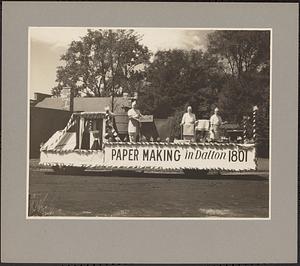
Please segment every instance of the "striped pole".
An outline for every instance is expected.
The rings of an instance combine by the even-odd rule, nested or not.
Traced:
[[[259,107],[255,106],[253,108],[253,139],[255,144],[257,140],[257,131],[256,133],[257,125],[256,116],[258,108]]]
[[[243,118],[243,141],[245,144],[247,137],[247,118],[249,117],[245,116]]]
[[[106,128],[108,131],[107,133],[106,131],[106,136],[110,136],[114,138],[117,141],[121,141],[120,136],[119,138],[118,134],[115,129],[113,123],[113,119],[111,115],[107,112],[106,112],[105,116],[106,124]]]

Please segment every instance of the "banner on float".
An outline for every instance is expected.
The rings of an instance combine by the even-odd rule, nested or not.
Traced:
[[[255,147],[253,144],[216,144],[190,145],[161,143],[157,144],[153,144],[149,143],[145,144],[139,143],[107,143],[105,149],[105,165],[113,167],[144,168],[175,169],[182,169],[186,168],[199,169],[207,169],[230,170],[235,171],[252,170],[256,170]]]

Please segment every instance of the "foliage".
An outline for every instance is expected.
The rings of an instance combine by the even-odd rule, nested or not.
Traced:
[[[30,195],[29,206],[29,215],[32,216],[46,216],[53,215],[54,211],[54,210],[48,207],[45,203],[48,197],[48,192],[43,198],[37,196],[39,195],[34,194]]]
[[[216,31],[208,35],[208,52],[217,56],[224,66],[224,70],[232,75],[232,76],[240,78],[245,73],[259,71],[269,68],[270,55],[269,51],[270,43],[270,31],[238,31],[226,30],[224,31]]]
[[[260,139],[268,143],[269,133],[270,79],[270,31],[214,31],[208,35],[208,46],[206,51],[198,50],[178,50],[158,51],[155,55],[153,61],[147,69],[146,75],[147,85],[142,89],[141,98],[143,112],[152,114],[156,117],[164,118],[170,116],[174,116],[174,126],[172,134],[175,138],[180,136],[180,120],[187,106],[191,105],[197,118],[208,119],[217,105],[221,111],[221,115],[224,120],[234,123],[240,123],[245,115],[252,117],[252,109],[256,104],[259,108],[257,125]]]
[[[263,147],[261,143],[269,143],[269,118],[270,96],[270,31],[216,31],[208,35],[208,52],[216,56],[223,66],[223,70],[226,76],[226,78],[218,96],[218,104],[222,112],[224,117],[230,121],[239,122],[244,115],[252,116],[252,107],[256,104],[259,108],[257,115],[257,127],[259,147],[258,152],[267,156],[268,152],[269,146]]]
[[[270,31],[224,30],[211,32],[207,38],[207,50],[196,49],[188,50],[178,49],[157,51],[150,62],[151,55],[147,47],[140,44],[140,37],[132,30],[91,30],[79,41],[73,41],[67,51],[61,58],[66,64],[57,68],[57,79],[58,85],[52,90],[54,95],[59,95],[63,86],[70,86],[78,97],[82,92],[89,96],[116,96],[123,91],[129,92],[138,91],[141,112],[145,114],[152,114],[157,118],[174,117],[173,137],[180,137],[180,128],[177,126],[187,106],[191,105],[197,118],[208,119],[217,105],[220,109],[223,120],[235,123],[239,123],[245,115],[251,116],[253,106],[257,105],[259,109],[258,114],[259,118],[258,125],[261,139],[268,140],[269,134],[270,78]],[[197,36],[197,30],[192,32]]]
[[[143,80],[143,69],[148,63],[150,55],[147,47],[143,46],[139,43],[140,37],[132,30],[101,30],[88,30],[87,36],[82,37],[80,41],[73,41],[70,45],[66,53],[61,56],[61,60],[64,61],[64,66],[57,67],[57,79],[58,85],[52,89],[52,93],[58,96],[63,87],[67,86],[72,88],[76,97],[82,93],[88,96],[112,96],[117,95],[123,90],[129,92],[133,91],[135,86],[139,86],[141,80]]]
[[[211,106],[217,102],[217,95],[218,91],[216,86],[223,77],[217,59],[205,54],[200,50],[177,50],[159,51],[155,54],[153,61],[147,69],[146,77],[147,83],[140,95],[143,103],[143,112],[155,114],[153,116],[164,118],[174,114],[178,110],[186,109],[186,105],[191,105],[195,113],[199,115],[204,115],[210,112]]]

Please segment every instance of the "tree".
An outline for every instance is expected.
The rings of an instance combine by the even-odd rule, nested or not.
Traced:
[[[88,30],[87,35],[83,37],[78,41],[72,41],[66,53],[61,56],[61,60],[64,61],[64,66],[57,67],[57,79],[58,85],[52,89],[52,94],[59,96],[62,88],[65,86],[72,88],[76,97],[82,93],[88,96],[115,96],[123,91],[132,92],[144,77],[143,74],[145,66],[149,63],[150,54],[147,48],[139,43],[141,36],[137,35],[133,30],[101,30]]]
[[[270,31],[234,31],[228,30],[226,31],[216,31],[208,35],[208,52],[217,56],[219,60],[223,63],[225,71],[235,77],[240,78],[245,73],[258,71],[258,72],[269,68],[270,60]]]
[[[259,156],[268,156],[269,130],[270,85],[270,31],[216,31],[208,35],[208,52],[218,58],[219,62],[223,64],[223,70],[226,76],[223,84],[220,88],[220,92],[218,96],[218,104],[225,118],[233,122],[241,122],[244,115],[252,116],[252,107],[256,105],[260,108],[257,115],[258,151]]]
[[[147,70],[146,74],[146,78],[148,85],[144,87],[140,97],[143,104],[142,111],[146,113],[151,113],[158,117],[164,118],[172,115],[178,110],[184,110],[188,104],[192,106],[195,113],[199,116],[209,113],[212,104],[217,101],[217,86],[222,78],[217,60],[199,50],[187,50],[173,49],[175,50],[159,51],[155,54],[153,61]]]
[[[267,110],[269,106],[270,79],[269,75],[270,71],[270,31],[230,31],[216,31],[208,35],[208,53],[216,57],[223,66],[223,71],[226,77],[220,90],[218,104],[221,108],[225,117],[235,122],[240,121],[243,116],[252,109],[252,106],[257,105],[262,108],[259,110]]]

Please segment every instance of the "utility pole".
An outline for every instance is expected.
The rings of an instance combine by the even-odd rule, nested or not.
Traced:
[[[73,113],[74,111],[74,91],[72,87],[70,87],[70,112]]]

